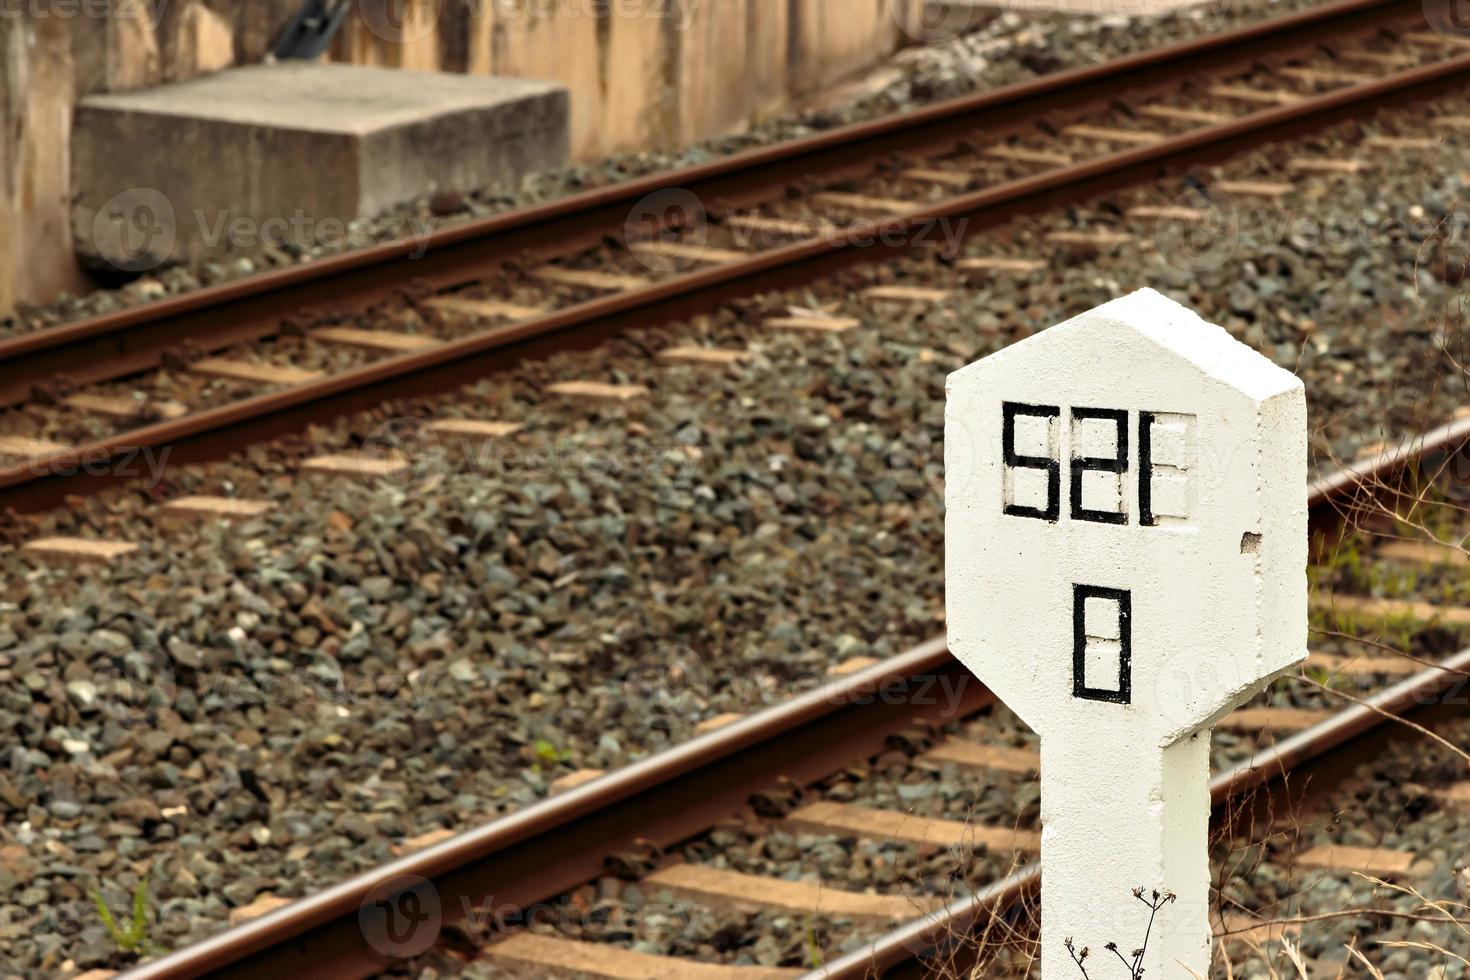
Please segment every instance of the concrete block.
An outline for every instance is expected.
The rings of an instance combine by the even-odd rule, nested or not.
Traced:
[[[86,97],[78,106],[73,137],[73,183],[78,193],[71,218],[79,255],[97,268],[137,273],[169,261],[192,261],[226,246],[247,251],[263,242],[345,237],[351,220],[375,214],[432,188],[511,187],[529,173],[567,161],[569,94],[558,84],[521,79],[487,78],[309,63],[293,62],[238,68],[181,83],[137,92]]]

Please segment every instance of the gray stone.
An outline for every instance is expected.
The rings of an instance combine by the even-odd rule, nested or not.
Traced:
[[[89,646],[92,653],[114,655],[128,651],[132,646],[131,642],[127,636],[115,630],[105,629],[100,629],[91,634],[89,641]]]
[[[82,809],[80,805],[72,801],[64,800],[53,800],[48,807],[51,813],[60,819],[72,819],[81,815]]]
[[[95,707],[97,696],[97,688],[92,682],[85,680],[70,681],[66,686],[67,692],[74,704],[84,711],[89,711]]]
[[[374,576],[363,580],[362,587],[364,592],[371,600],[379,602],[386,600],[392,592],[393,582],[391,578],[384,576]]]
[[[129,272],[143,272],[170,261],[193,261],[223,248],[251,252],[271,241],[311,242],[350,238],[348,223],[380,212],[433,188],[515,188],[526,174],[565,163],[569,150],[569,97],[562,85],[532,80],[405,71],[292,61],[230,70],[184,82],[136,92],[89,96],[78,105],[73,136],[73,180],[80,193],[71,213],[78,250],[84,261]]]

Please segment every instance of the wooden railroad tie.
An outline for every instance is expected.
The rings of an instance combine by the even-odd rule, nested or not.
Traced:
[[[1461,809],[1470,809],[1470,782],[1461,782],[1444,789],[1436,790],[1433,795],[1437,797],[1443,804]]]
[[[1288,104],[1299,100],[1299,96],[1282,90],[1263,90],[1237,84],[1213,85],[1208,91],[1210,95],[1222,99],[1248,102],[1252,104],[1271,106]]]
[[[1216,937],[1225,942],[1239,942],[1260,944],[1270,942],[1280,942],[1283,938],[1300,932],[1300,924],[1274,922],[1239,913],[1231,913],[1225,917],[1221,928],[1216,933]]]
[[[1236,117],[1228,113],[1161,105],[1142,107],[1140,113],[1151,117],[1194,124],[1209,125],[1227,122]]]
[[[651,281],[644,277],[634,275],[568,268],[552,265],[547,265],[532,271],[531,275],[544,281],[598,290],[614,292],[630,291],[651,285]]]
[[[1288,78],[1308,84],[1349,85],[1362,84],[1374,81],[1374,76],[1366,74],[1333,70],[1316,69],[1307,67],[1283,67],[1278,69],[1278,73]]]
[[[938,184],[957,189],[967,188],[975,180],[972,175],[967,173],[935,168],[911,168],[903,171],[900,176],[913,181]]]
[[[803,975],[805,970],[710,963],[643,953],[605,943],[581,941],[529,932],[519,932],[483,950],[484,961],[513,970],[531,970],[536,977],[593,977],[602,980],[646,980],[657,977],[661,980],[782,980]]]
[[[390,850],[396,855],[401,855],[423,850],[456,836],[456,832],[447,828],[436,828],[391,846]]]
[[[165,419],[181,418],[189,412],[187,406],[175,401],[143,401],[121,396],[108,396],[82,393],[69,396],[63,400],[63,404],[71,408],[108,417],[128,419],[143,416],[153,416]]]
[[[746,715],[735,712],[726,712],[706,719],[696,724],[694,730],[696,735],[704,735],[729,726],[744,719]]]
[[[951,291],[947,289],[900,285],[873,286],[862,291],[862,296],[868,300],[925,303],[935,303],[944,301],[950,297]]]
[[[1470,116],[1452,115],[1434,117],[1431,121],[1434,125],[1444,129],[1459,130],[1470,130]]]
[[[820,800],[795,810],[782,821],[781,827],[796,833],[821,834],[893,841],[941,847],[963,847],[977,843],[1002,854],[1016,851],[1033,852],[1040,850],[1040,836],[1038,832],[1005,827],[979,825],[968,822],[922,817],[895,811],[875,809]]]
[[[718,264],[738,261],[749,257],[748,253],[694,242],[645,241],[632,243],[629,248],[633,253],[680,261],[688,261],[698,263]]]
[[[857,319],[814,315],[792,315],[765,319],[763,325],[768,328],[828,333],[842,333],[860,326],[861,322]]]
[[[73,447],[47,440],[27,437],[0,435],[0,455],[18,457],[26,459],[36,459],[74,451]]]
[[[834,666],[828,672],[829,676],[836,677],[845,677],[854,675],[877,665],[881,661],[874,657],[862,656],[849,658]]]
[[[1322,175],[1355,175],[1361,172],[1363,165],[1359,160],[1353,160],[1318,158],[1291,158],[1286,165],[1292,171],[1311,173]]]
[[[770,908],[801,914],[821,914],[882,924],[914,919],[936,908],[941,903],[932,897],[906,894],[878,895],[850,891],[831,885],[748,874],[701,865],[684,863],[665,867],[644,879],[643,885],[667,890],[676,895],[716,907],[739,910]]]
[[[811,199],[814,203],[824,204],[843,209],[858,211],[873,211],[896,215],[906,214],[919,208],[918,202],[875,197],[866,195],[842,192],[820,192],[813,195]]]
[[[241,520],[260,516],[274,509],[274,504],[268,501],[251,500],[213,496],[186,496],[169,501],[162,506],[161,511],[165,516],[184,518],[199,518],[229,520]]]
[[[1126,217],[1148,220],[1167,220],[1187,222],[1202,222],[1210,216],[1210,212],[1201,209],[1172,205],[1142,205],[1129,208],[1126,212]]]
[[[1105,229],[1085,231],[1074,231],[1064,230],[1047,233],[1047,240],[1056,244],[1105,248],[1117,247],[1132,242],[1134,236]]]
[[[1425,665],[1403,656],[1354,656],[1313,652],[1309,655],[1306,665],[1307,669],[1324,670],[1331,674],[1346,676],[1408,675],[1427,669]]]
[[[975,257],[958,260],[954,266],[959,270],[969,272],[996,272],[1027,273],[1045,270],[1048,266],[1047,262],[1037,259],[1002,257]]]
[[[1228,715],[1218,723],[1217,729],[1239,733],[1252,734],[1263,731],[1295,733],[1308,729],[1332,717],[1334,713],[1328,710],[1270,707],[1240,708]]]
[[[188,367],[191,372],[199,375],[266,384],[288,386],[309,382],[324,377],[324,372],[223,358],[210,358],[195,362]]]
[[[521,424],[507,422],[449,418],[432,420],[428,424],[433,431],[442,436],[452,436],[471,440],[488,441],[505,438],[520,432],[523,428]]]
[[[809,238],[832,233],[838,226],[829,221],[814,218],[798,220],[778,218],[749,213],[728,215],[723,219],[726,225],[748,233],[774,234],[797,238]]]
[[[1104,127],[1082,124],[1066,126],[1061,132],[1068,136],[1102,142],[1119,143],[1134,145],[1149,145],[1163,141],[1163,134],[1151,131],[1132,130],[1110,127]]]
[[[1012,161],[1043,164],[1053,166],[1065,166],[1073,163],[1073,158],[1065,153],[1012,146],[991,146],[982,151],[985,156]]]
[[[741,364],[751,359],[754,355],[748,350],[715,348],[696,346],[678,346],[661,350],[657,356],[659,360],[670,362],[699,366],[731,367]]]
[[[961,739],[951,739],[937,746],[920,757],[920,761],[938,765],[951,764],[964,769],[1008,772],[1023,775],[1034,775],[1040,772],[1040,756],[1036,750],[989,745]]]
[[[53,536],[30,541],[21,546],[22,553],[41,558],[75,563],[112,564],[124,557],[135,553],[140,549],[136,543],[123,541],[89,539],[61,536]]]
[[[1343,59],[1378,65],[1389,68],[1412,66],[1419,64],[1419,59],[1411,55],[1399,53],[1386,53],[1369,51],[1361,49],[1352,49],[1340,52],[1339,57]]]
[[[1413,44],[1427,47],[1450,48],[1462,47],[1470,43],[1470,39],[1452,37],[1432,31],[1410,31],[1403,34],[1403,40]]]
[[[1214,188],[1225,193],[1240,196],[1279,198],[1289,194],[1296,188],[1289,183],[1253,180],[1222,180],[1213,184]]]
[[[1364,140],[1364,144],[1367,148],[1397,152],[1425,152],[1438,150],[1442,144],[1438,139],[1428,138],[1408,137],[1370,136]]]
[[[1438,542],[1433,542],[1406,540],[1392,540],[1379,545],[1372,551],[1377,559],[1413,564],[1465,566],[1470,563],[1470,555],[1460,548]]]
[[[1305,868],[1344,872],[1357,872],[1384,879],[1421,877],[1434,871],[1432,863],[1418,858],[1415,853],[1390,849],[1337,845],[1323,845],[1311,849],[1297,856],[1297,864]]]
[[[291,904],[295,899],[278,896],[268,893],[263,893],[246,905],[232,909],[228,916],[228,925],[233,928],[263,916],[268,913]]]
[[[1342,612],[1374,619],[1405,619],[1428,623],[1435,622],[1452,626],[1470,626],[1470,608],[1453,606],[1443,606],[1417,600],[1384,599],[1358,596],[1332,594],[1314,597],[1313,604],[1317,609],[1330,613]]]
[[[316,340],[375,350],[395,352],[410,352],[440,345],[441,341],[428,336],[380,330],[371,330],[341,327],[328,327],[313,330],[310,335]]]
[[[426,302],[428,306],[445,313],[472,318],[517,320],[532,319],[548,312],[548,307],[539,305],[525,305],[496,300],[453,297],[437,297]]]
[[[596,769],[581,769],[562,776],[552,781],[548,788],[548,794],[552,796],[563,794],[602,777],[606,774],[604,770]]]
[[[551,394],[577,399],[626,403],[645,397],[649,394],[649,388],[638,384],[616,384],[586,380],[572,380],[549,385],[546,390]]]
[[[311,458],[300,464],[303,472],[368,479],[400,477],[408,472],[410,463],[401,459],[380,459],[357,454],[335,454]]]

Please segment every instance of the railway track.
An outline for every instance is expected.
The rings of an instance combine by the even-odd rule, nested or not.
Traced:
[[[717,719],[702,737],[615,773],[579,773],[560,795],[457,837],[445,832],[411,843],[395,863],[285,907],[128,972],[134,978],[399,975],[411,966],[476,976],[563,975],[711,978],[925,976],[986,962],[997,976],[1029,957],[1027,902],[1038,886],[1035,738],[950,658],[940,638],[885,662],[841,664],[825,686],[755,715]],[[1470,437],[1470,421],[1461,420],[1308,488],[1317,561],[1316,649],[1301,678],[1287,678],[1221,724],[1215,745],[1217,842],[1227,854],[1259,845],[1249,829],[1326,799],[1359,764],[1394,739],[1420,737],[1417,727],[1462,718],[1470,649],[1444,657],[1439,651],[1461,647],[1470,610],[1421,600],[1466,561],[1463,551],[1439,542],[1466,532],[1460,506],[1437,496],[1435,461]],[[680,935],[690,958],[634,951],[639,917],[654,901],[674,897],[727,913],[681,910]],[[768,967],[752,965],[739,932],[772,916],[795,917],[803,957]],[[1304,868],[1343,873],[1410,859],[1340,846],[1302,853]],[[1364,568],[1431,570],[1400,599],[1372,599],[1353,594],[1376,580]],[[865,868],[842,883],[813,885],[803,856],[834,849],[841,867]],[[1249,909],[1222,903],[1220,931],[1250,938],[1277,909]],[[644,895],[640,901],[601,901],[613,880]],[[1397,655],[1386,622],[1407,633]],[[1409,862],[1397,876],[1428,871]]]
[[[0,505],[28,511],[133,476],[138,454],[166,457],[168,465],[223,456],[239,446],[402,396],[432,393],[538,355],[595,343],[615,332],[685,317],[737,298],[938,243],[945,248],[1009,218],[1166,174],[1185,177],[1235,151],[1439,93],[1463,80],[1470,56],[1455,38],[1430,30],[1423,10],[1392,3],[1348,0],[1256,26],[744,155],[441,232],[416,261],[409,245],[385,246],[0,343]],[[1027,273],[1076,249],[1109,249],[1130,241],[1124,231],[1085,227],[1057,227],[1045,243],[1054,255],[992,254],[955,263],[956,279]],[[1282,198],[1296,176],[1351,177],[1363,162],[1304,154],[1286,162],[1288,172],[1198,187],[1244,197]],[[1462,117],[1443,117],[1418,134],[1365,138],[1363,153],[1422,152],[1468,125]],[[1203,220],[1203,210],[1163,200],[1123,216],[1138,227]],[[850,324],[842,317],[799,314],[768,319],[764,329],[834,332]],[[625,400],[640,395],[635,387],[589,379],[560,393]],[[937,290],[898,284],[878,287],[865,300],[932,303]],[[731,363],[740,350],[674,349],[661,355],[671,361]],[[445,433],[485,439],[502,430],[448,418]]]
[[[261,335],[248,338],[248,346],[226,352],[226,361],[266,362],[296,370],[338,371],[343,365],[338,353],[343,350],[367,351],[364,361],[343,373],[312,381],[301,381],[265,394],[252,393],[270,382],[235,379],[235,388],[215,393],[226,400],[198,413],[192,390],[149,389],[145,413],[184,414],[152,430],[128,428],[114,435],[116,443],[93,448],[105,456],[140,446],[187,446],[189,438],[201,443],[201,455],[219,453],[227,443],[231,450],[239,441],[295,427],[298,420],[321,419],[349,404],[347,400],[314,415],[315,408],[290,417],[300,407],[319,404],[310,393],[315,385],[337,386],[330,398],[361,398],[354,404],[372,404],[394,392],[440,388],[454,375],[437,373],[438,367],[422,362],[424,388],[355,388],[344,381],[356,372],[376,372],[379,379],[395,375],[408,362],[399,358],[445,358],[436,365],[458,364],[459,354],[449,354],[450,349],[479,351],[479,365],[455,367],[471,377],[504,355],[508,360],[534,353],[534,343],[550,351],[568,335],[590,343],[607,322],[595,323],[596,309],[612,309],[621,323],[647,325],[650,312],[655,318],[682,314],[706,301],[690,304],[689,297],[707,296],[710,303],[720,288],[732,296],[750,292],[752,277],[765,274],[751,271],[746,278],[733,277],[738,264],[745,261],[712,250],[743,251],[752,240],[770,249],[759,253],[764,270],[782,268],[769,256],[804,251],[791,280],[800,281],[814,269],[834,267],[815,257],[829,252],[860,258],[873,251],[849,247],[842,235],[833,243],[825,224],[842,213],[811,208],[805,199],[776,199],[755,195],[747,204],[707,197],[712,202],[699,254],[726,260],[714,266],[701,262],[692,276],[658,262],[672,256],[675,266],[683,263],[688,242],[676,232],[658,237],[656,249],[644,250],[641,260],[621,240],[613,246],[589,241],[589,247],[573,257],[556,248],[531,258],[517,253],[506,266],[485,273],[488,262],[473,274],[473,285],[464,285],[469,279],[426,280],[424,285],[406,290],[402,299],[366,299],[366,292],[353,301],[377,303],[368,321],[344,312],[345,306],[330,311],[326,301],[315,304],[321,308],[305,316],[298,313],[282,334],[280,317]],[[893,686],[917,695],[919,686],[952,689],[964,679],[938,644],[914,652],[908,662],[857,666],[859,673],[838,682],[840,689],[786,708],[790,712],[779,725],[757,715],[712,734],[709,741],[680,748],[678,755],[660,758],[649,765],[608,777],[487,829],[485,833],[433,844],[427,838],[417,842],[429,847],[405,859],[404,873],[420,875],[432,882],[441,902],[452,910],[444,922],[446,941],[458,932],[483,939],[484,933],[463,927],[453,917],[462,900],[493,895],[502,903],[529,908],[559,892],[583,887],[603,871],[603,858],[616,853],[630,874],[636,874],[648,850],[636,844],[635,837],[649,837],[675,857],[698,863],[716,856],[707,848],[681,854],[672,848],[701,834],[729,814],[740,813],[753,791],[761,792],[765,812],[777,813],[791,797],[792,787],[806,788],[808,802],[824,777],[865,753],[875,757],[888,746],[887,735],[914,751],[915,759],[946,744],[946,738],[983,743],[987,732],[978,728],[958,728],[955,719],[943,714],[925,714],[903,699],[880,719],[876,708],[862,707],[864,696],[884,677],[894,677]],[[267,916],[242,932],[219,937],[219,942],[180,952],[183,959],[146,966],[144,975],[197,975],[218,968],[228,975],[257,976],[270,969],[289,969],[293,975],[363,975],[384,967],[380,952],[363,944],[361,917],[364,900],[390,901],[398,894],[391,883],[375,894],[363,890],[364,884],[382,889],[384,880],[380,874],[350,882],[301,904],[298,910],[282,909],[284,919]],[[952,955],[940,941],[1026,891],[1029,872],[1017,868],[1017,878],[996,880],[995,889],[964,899],[955,907],[934,914],[941,917],[901,927],[892,933],[879,930],[870,933],[853,932],[847,924],[822,921],[813,927],[821,933],[813,956],[833,975],[865,975],[874,964],[901,976],[903,970],[924,971],[923,963]],[[976,205],[981,223],[1054,201],[1070,199],[1071,193],[1106,186],[1107,180],[1153,177],[1162,163],[1177,162],[1189,168],[1190,152],[1182,149],[1183,157],[1155,156],[1160,144],[1140,145],[1121,154],[1104,154],[1102,160],[1124,158],[1125,170],[1114,172],[1095,159],[1081,164],[1091,170],[1063,179],[1060,163],[1037,176],[1015,178],[1007,171],[973,178],[978,188],[987,179],[1001,182],[991,190],[973,189],[963,199],[983,198]],[[1335,490],[1328,483],[1317,489],[1323,500],[1320,512],[1342,509],[1357,514],[1373,509],[1372,498],[1358,488],[1389,480],[1420,461],[1422,448],[1452,453],[1468,435],[1463,422],[1362,467],[1359,473],[1336,477]],[[1109,243],[1123,241],[1125,230],[1101,236],[1091,224],[1062,229],[1064,236],[1056,241],[1057,253],[1022,253],[1004,244],[972,269],[955,268],[955,286],[969,278],[1034,269],[1038,262],[1061,260],[1075,251],[1114,247]],[[557,309],[549,317],[530,317],[485,335],[471,332],[479,327],[453,318],[453,311],[435,306],[437,299],[473,303],[513,302],[526,305],[549,302]],[[6,500],[20,506],[43,506],[58,494],[77,492],[101,483],[89,479],[73,479],[60,471],[39,476],[34,471],[45,457],[24,458],[25,474],[12,488],[24,488]],[[607,301],[590,300],[587,286],[561,282],[555,294],[528,291],[541,289],[547,279],[527,274],[548,264],[581,272],[637,276],[647,283],[625,282]],[[368,329],[426,337],[437,346],[402,355],[379,355],[361,344],[359,336],[350,342],[312,335],[321,330]],[[897,201],[892,179],[900,168],[887,160],[878,174],[870,158],[851,174],[822,187],[842,186],[831,193]],[[1351,80],[1332,90],[1332,82],[1315,81],[1310,90],[1298,86],[1299,79],[1283,79],[1279,96],[1298,95],[1307,104],[1317,99],[1341,99],[1336,109],[1316,102],[1319,113],[1304,118],[1323,122],[1353,103],[1369,83]],[[933,187],[929,198],[915,199],[922,208],[911,215],[893,214],[885,224],[859,227],[923,227],[925,221],[977,212],[951,209],[956,199]],[[131,399],[140,389],[133,383],[110,389],[101,378],[86,389],[55,386],[48,393],[54,405],[81,394]],[[191,369],[212,350],[162,350],[158,359],[169,361],[168,373],[193,378],[206,376]],[[733,240],[730,213],[760,213],[770,223],[755,239]],[[1412,144],[1454,131],[1448,124],[1404,137],[1409,143],[1374,147],[1371,152],[1424,152],[1424,143]],[[1022,126],[1024,148],[1058,146],[1054,141],[1065,136],[1061,119],[1049,127],[1052,132]],[[874,295],[873,301],[931,303],[943,291],[932,287],[891,290],[889,299]],[[1246,190],[1272,194],[1289,184],[1293,176],[1285,170],[1278,174],[1249,173],[1240,179],[1263,185]],[[1110,102],[1085,122],[1064,125],[1143,126],[1136,112],[1129,120],[1109,115],[1118,110]],[[506,970],[510,950],[473,952],[475,969]],[[1372,712],[1342,716],[1336,729],[1343,738],[1380,717]],[[945,147],[936,154],[960,153],[957,159],[973,162],[977,173],[987,164],[973,151],[979,147],[955,150],[956,142],[940,142]],[[961,703],[964,718],[972,717],[977,709],[983,711],[984,690],[965,688],[965,700]],[[1427,44],[1420,51],[1433,72],[1447,71],[1434,55],[1456,50],[1440,43]],[[813,311],[812,317],[822,321],[796,327],[802,329],[834,330],[842,325],[840,318]],[[1330,167],[1318,168],[1317,178],[1343,179],[1353,161],[1331,159],[1317,162],[1340,165],[1341,174]],[[1296,763],[1327,745],[1313,736],[1286,758]],[[777,792],[770,792],[770,759],[783,760],[784,782]],[[1247,82],[1267,92],[1274,76],[1253,65]],[[597,804],[621,793],[628,802],[626,808],[611,815]],[[913,889],[889,896],[888,907],[915,906]],[[449,964],[471,956],[461,942],[446,942],[451,948]],[[566,839],[555,832],[572,830],[585,835],[584,843],[569,849]],[[1285,115],[1259,131],[1279,134],[1290,132]],[[1450,73],[1424,85],[1381,91],[1430,92]],[[287,414],[258,419],[250,413],[263,404]],[[929,763],[905,765],[894,778],[900,783]],[[667,825],[649,825],[647,810],[656,807],[667,818]],[[1007,187],[1020,188],[1014,205],[995,195]],[[788,245],[777,222],[790,226],[797,241]],[[662,309],[664,300],[680,298],[679,314]],[[515,272],[514,286],[497,292],[505,280],[496,277]],[[493,422],[473,432],[476,437],[492,437]],[[935,163],[935,158],[910,159],[903,166],[911,169],[920,163]],[[739,352],[722,350],[704,353],[716,360]],[[1201,139],[1199,131],[1181,125],[1184,137]],[[1201,141],[1199,160],[1209,160],[1219,147],[1205,151]],[[1330,89],[1327,95],[1313,97],[1304,94],[1322,87]],[[927,951],[928,960],[914,960],[914,948]],[[141,416],[125,417],[121,425],[133,427]],[[1151,224],[1168,216],[1150,216],[1135,220]],[[1332,762],[1337,756],[1323,757],[1330,771],[1342,763]],[[860,940],[862,949],[844,950],[849,941]],[[159,441],[147,443],[141,435],[152,431]],[[792,733],[801,732],[806,742],[796,746]],[[721,759],[722,766],[705,767],[702,762]],[[915,193],[913,182],[904,182],[905,194]],[[1357,16],[1375,5],[1357,4]],[[987,877],[975,877],[975,881],[989,880],[996,869],[986,869]],[[176,453],[173,462],[189,459],[187,452]],[[231,413],[240,413],[233,422],[220,422]],[[176,973],[149,974],[154,969],[176,970]],[[1227,145],[1246,146],[1251,136]],[[963,942],[953,955],[962,962]],[[1174,121],[1149,117],[1172,128]],[[343,296],[359,294],[343,286]],[[1246,117],[1262,123],[1259,112]],[[1375,37],[1381,26],[1366,29]],[[75,440],[75,446],[87,447],[84,439]],[[1169,207],[1167,196],[1156,207]],[[205,302],[192,297],[179,303]],[[799,176],[786,177],[783,188]],[[764,290],[772,280],[758,280]],[[833,199],[851,205],[853,198]],[[380,265],[373,275],[386,276]],[[1370,50],[1391,58],[1392,52]],[[688,806],[669,806],[670,799]],[[1077,136],[1099,150],[1088,137]],[[581,334],[582,324],[594,332]],[[1303,106],[1282,106],[1295,112]],[[494,957],[508,957],[497,966]],[[845,702],[833,706],[827,698]],[[102,417],[88,410],[87,418]],[[442,947],[424,955],[443,953]]]

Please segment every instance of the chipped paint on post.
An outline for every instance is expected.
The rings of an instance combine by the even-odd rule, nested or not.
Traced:
[[[1147,977],[1184,977],[1180,963],[1207,975],[1210,950],[1207,852],[1209,739],[1214,723],[1306,655],[1307,590],[1306,407],[1300,380],[1152,289],[1142,290],[1074,318],[950,375],[946,419],[946,572],[949,644],[955,655],[1042,736],[1042,976],[1046,980],[1079,976],[1063,943],[1069,938],[1099,956],[1110,941],[1126,952],[1141,945],[1150,910],[1130,894],[1137,886],[1179,896],[1158,913],[1144,963]]]

